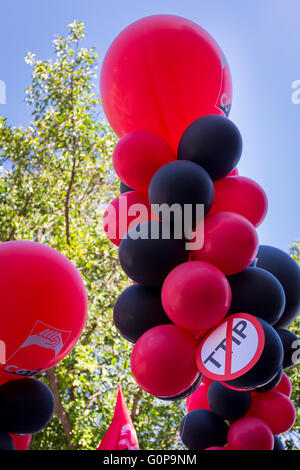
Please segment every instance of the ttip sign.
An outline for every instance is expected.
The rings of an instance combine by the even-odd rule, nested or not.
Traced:
[[[265,340],[264,331],[258,320],[252,315],[242,313],[238,313],[228,317],[212,330],[203,340],[197,352],[197,363],[200,370],[206,377],[219,381],[230,380],[237,378],[249,371],[258,361],[263,351]]]

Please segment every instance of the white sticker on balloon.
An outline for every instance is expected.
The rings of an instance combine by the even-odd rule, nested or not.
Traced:
[[[265,340],[264,330],[258,319],[251,315],[242,313],[238,313],[230,316],[224,320],[218,325],[205,337],[201,343],[197,353],[197,362],[199,370],[206,376],[214,380],[222,381],[226,381],[234,379],[246,373],[256,364],[260,357],[264,348]]]

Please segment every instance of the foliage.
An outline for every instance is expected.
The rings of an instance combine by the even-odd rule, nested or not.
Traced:
[[[56,37],[54,41],[54,60],[43,61],[38,59],[30,52],[25,60],[32,68],[32,83],[26,91],[26,100],[32,111],[32,122],[26,127],[10,127],[4,118],[0,118],[0,163],[1,167],[0,190],[0,241],[19,239],[34,240],[51,246],[66,255],[79,270],[84,280],[89,295],[89,311],[87,324],[79,342],[70,355],[54,369],[43,375],[43,380],[50,384],[56,399],[56,415],[47,428],[34,436],[30,449],[95,449],[111,421],[118,384],[122,383],[125,396],[133,417],[139,438],[141,447],[169,449],[177,446],[176,432],[183,413],[178,405],[167,405],[142,392],[132,379],[129,364],[132,345],[120,337],[112,323],[112,309],[117,296],[129,283],[119,267],[116,248],[106,238],[102,229],[103,208],[118,192],[117,179],[112,172],[111,155],[116,139],[111,129],[101,118],[100,101],[94,90],[94,79],[97,73],[98,56],[94,50],[82,47],[81,42],[84,38],[84,25],[75,21],[69,28],[68,37]]]

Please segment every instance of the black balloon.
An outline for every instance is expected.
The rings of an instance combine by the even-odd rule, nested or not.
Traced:
[[[188,397],[189,396],[196,390],[201,383],[204,375],[200,374],[199,375],[195,382],[185,391],[175,396],[169,397],[163,397],[155,396],[161,400],[166,401],[172,401],[172,402],[181,400]]]
[[[292,323],[299,313],[300,309],[300,269],[295,261],[285,252],[277,248],[271,246],[261,245],[257,255],[257,266],[262,268],[272,273],[280,282],[285,292],[286,300],[285,309],[280,319],[276,324],[276,328],[286,328]]]
[[[124,183],[121,180],[120,183],[120,192],[121,194],[126,192],[133,191],[134,189],[128,186]]]
[[[282,377],[283,373],[283,369],[282,368],[271,381],[264,385],[256,388],[255,391],[255,392],[260,393],[266,392],[271,390],[275,388],[279,383]]]
[[[215,115],[207,115],[196,120],[186,129],[181,138],[178,147],[178,160],[188,160],[196,163],[200,165],[206,170],[213,180],[217,180],[222,178],[229,174],[235,167],[239,161],[242,151],[242,139],[239,131],[233,122],[226,118]]]
[[[151,205],[157,204],[159,205],[166,204],[170,207],[178,203],[181,209],[175,216],[172,214],[171,222],[175,222],[180,229],[184,226],[190,228],[194,227],[203,217],[202,213],[197,213],[197,205],[204,204],[204,214],[207,214],[212,205],[214,196],[214,187],[211,179],[206,171],[198,165],[192,162],[177,160],[164,165],[156,172],[151,180],[149,187],[149,201]],[[161,220],[168,222],[167,218],[152,205],[153,211],[158,215]],[[187,216],[187,203],[191,208],[191,221],[184,220],[184,216]]]
[[[129,341],[135,343],[141,335],[153,327],[164,324],[170,324],[172,322],[166,314],[161,303],[161,288],[152,286],[144,286],[140,284],[134,284],[121,293],[114,306],[113,316],[115,325],[122,336]]]
[[[54,410],[54,398],[50,389],[43,383],[35,379],[29,378],[16,380],[7,382],[0,386],[0,428],[10,433],[17,434],[31,434],[41,430],[47,425],[52,417]]]
[[[255,267],[250,267],[237,274],[228,277],[232,294],[232,300],[229,313],[248,313],[263,319],[272,325],[276,323],[280,318],[283,312],[285,305],[285,296],[283,288],[277,278],[267,271],[263,269]]]
[[[299,364],[300,358],[300,340],[296,334],[291,331],[284,329],[276,329],[277,332],[281,340],[283,346],[284,354],[283,365],[283,369],[289,368]]]
[[[225,382],[229,385],[239,389],[253,389],[266,384],[269,382],[278,374],[282,367],[283,357],[283,347],[279,336],[273,327],[265,321],[257,317],[257,319],[263,327],[265,338],[264,348],[260,357],[256,364],[247,372],[238,378],[227,381]]]
[[[188,260],[188,253],[185,246],[186,241],[183,239],[176,239],[172,234],[172,230],[169,237],[169,225],[158,221],[148,221],[140,224],[132,228],[122,240],[119,249],[119,259],[122,268],[129,277],[140,284],[157,286],[162,284],[168,273],[176,266]],[[142,236],[135,238],[138,231]]]
[[[213,412],[205,409],[195,409],[187,414],[183,419],[180,426],[180,436],[185,446],[190,450],[203,450],[209,447],[216,446],[224,446],[227,441],[227,437],[228,427],[226,423]]]
[[[232,421],[236,420],[244,416],[248,411],[250,407],[251,403],[251,393],[248,391],[241,391],[233,390],[227,387],[216,381],[214,381],[209,387],[207,397],[210,408],[216,415],[225,420]]]
[[[0,431],[0,449],[1,451],[8,450],[15,450],[15,448],[13,440],[9,433],[5,431]]]
[[[280,436],[274,435],[274,445],[273,450],[278,450],[282,451],[285,450],[284,446],[280,438],[278,437]]]

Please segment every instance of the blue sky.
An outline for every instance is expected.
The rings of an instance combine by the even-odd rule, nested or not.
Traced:
[[[0,80],[5,81],[7,89],[6,104],[0,104],[0,114],[8,117],[9,123],[15,125],[26,125],[30,116],[24,102],[24,90],[30,82],[30,67],[25,64],[24,58],[28,51],[36,53],[39,58],[46,59],[52,55],[51,41],[56,33],[65,34],[67,24],[77,19],[86,23],[88,35],[85,46],[94,46],[102,59],[110,43],[121,30],[136,19],[152,14],[167,13],[181,15],[198,23],[212,34],[224,51],[229,63],[233,80],[233,104],[230,117],[240,129],[244,143],[244,150],[239,166],[240,173],[257,181],[266,191],[269,202],[269,210],[265,220],[258,231],[260,243],[274,245],[287,251],[295,239],[300,239],[300,213],[299,209],[300,181],[299,145],[300,123],[300,106],[292,103],[292,82],[300,78],[300,2],[296,0],[143,0],[25,0],[11,0],[0,4]]]

